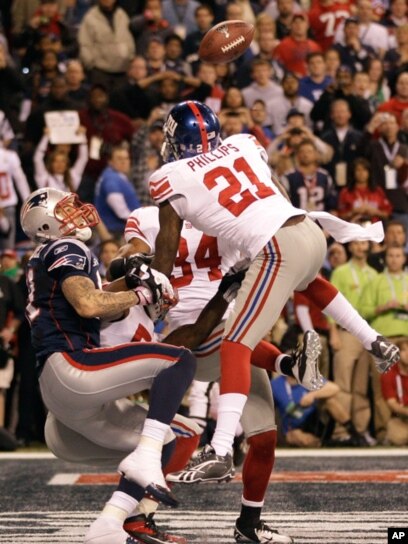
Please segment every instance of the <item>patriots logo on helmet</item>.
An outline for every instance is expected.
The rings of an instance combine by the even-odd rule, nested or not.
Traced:
[[[84,256],[80,256],[75,254],[69,254],[65,255],[54,262],[47,270],[50,271],[59,267],[66,266],[70,266],[76,269],[80,270],[84,270],[86,265],[86,259]]]

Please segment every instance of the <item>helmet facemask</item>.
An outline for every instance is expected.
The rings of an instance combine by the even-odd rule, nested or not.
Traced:
[[[78,239],[84,241],[88,240],[92,234],[91,228],[97,225],[100,220],[99,216],[95,208],[92,204],[82,203],[76,194],[71,193],[57,203],[54,209],[54,216],[61,224],[60,229],[61,237],[69,236],[73,236]]]

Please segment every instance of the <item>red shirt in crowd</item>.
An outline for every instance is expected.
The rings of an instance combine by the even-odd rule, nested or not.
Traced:
[[[386,112],[394,114],[397,118],[399,124],[401,124],[402,112],[408,108],[408,101],[402,101],[395,96],[379,105],[377,109],[378,112]]]
[[[273,57],[283,65],[286,71],[293,72],[301,77],[305,76],[307,73],[306,59],[308,55],[313,52],[320,52],[321,48],[315,41],[308,39],[300,41],[295,40],[290,36],[286,36],[274,50]]]
[[[381,381],[382,393],[385,400],[394,398],[401,404],[408,407],[408,375],[401,374],[399,364],[395,364],[387,373],[381,375]]]
[[[333,44],[335,33],[339,24],[351,14],[349,2],[334,1],[334,2],[328,5],[323,4],[319,1],[313,2],[310,10],[308,14],[310,27],[313,32],[314,39],[324,52]]]
[[[377,208],[380,211],[390,215],[392,211],[392,206],[381,187],[378,187],[373,190],[366,188],[355,188],[352,190],[344,186],[339,193],[338,208],[339,216],[343,218],[353,210],[362,206],[366,205]],[[371,217],[372,222],[378,221],[379,217]]]

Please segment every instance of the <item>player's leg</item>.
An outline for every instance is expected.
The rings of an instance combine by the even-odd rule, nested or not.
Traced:
[[[66,355],[56,354],[50,357],[45,366],[40,381],[44,401],[50,410],[63,422],[68,414],[75,413],[78,419],[74,421],[70,415],[69,426],[81,433],[81,428],[87,418],[94,417],[103,410],[106,403],[124,397],[151,386],[150,405],[137,450],[122,461],[119,470],[132,480],[147,488],[161,500],[174,504],[175,499],[166,487],[160,461],[162,445],[172,419],[188,386],[191,382],[195,368],[195,360],[188,350],[161,344],[134,344],[120,346],[110,349],[100,349]],[[86,429],[88,439],[109,447],[112,443],[105,443],[106,436],[96,427]],[[121,434],[118,430],[118,441]]]
[[[379,365],[385,369],[395,363],[399,358],[399,352],[398,347],[384,338],[376,331],[366,321],[340,292],[332,284],[319,275],[314,281],[309,284],[303,293],[312,301],[327,315],[332,318],[342,327],[358,338],[364,346],[377,360]]]
[[[268,243],[250,266],[237,297],[234,308],[226,322],[224,339],[221,348],[221,392],[219,403],[217,426],[211,443],[218,457],[224,457],[229,454],[236,426],[240,418],[250,386],[250,374],[249,370],[252,350],[271,328],[276,321],[293,290],[308,284],[316,277],[324,258],[326,250],[326,241],[320,229],[311,221],[307,219],[298,225],[280,229],[275,237]]]

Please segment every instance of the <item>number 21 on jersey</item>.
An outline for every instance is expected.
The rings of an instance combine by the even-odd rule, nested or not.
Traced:
[[[218,198],[219,204],[229,210],[234,216],[238,216],[251,204],[257,200],[266,198],[274,195],[275,193],[272,188],[261,182],[244,157],[238,157],[233,164],[233,168],[219,166],[211,170],[204,175],[204,184],[210,191],[218,185],[217,181],[222,178],[228,182],[228,186],[220,191]],[[254,190],[252,193],[248,188],[243,190],[242,184],[237,175],[244,174],[251,184]],[[240,194],[241,199],[238,201],[233,198]]]

